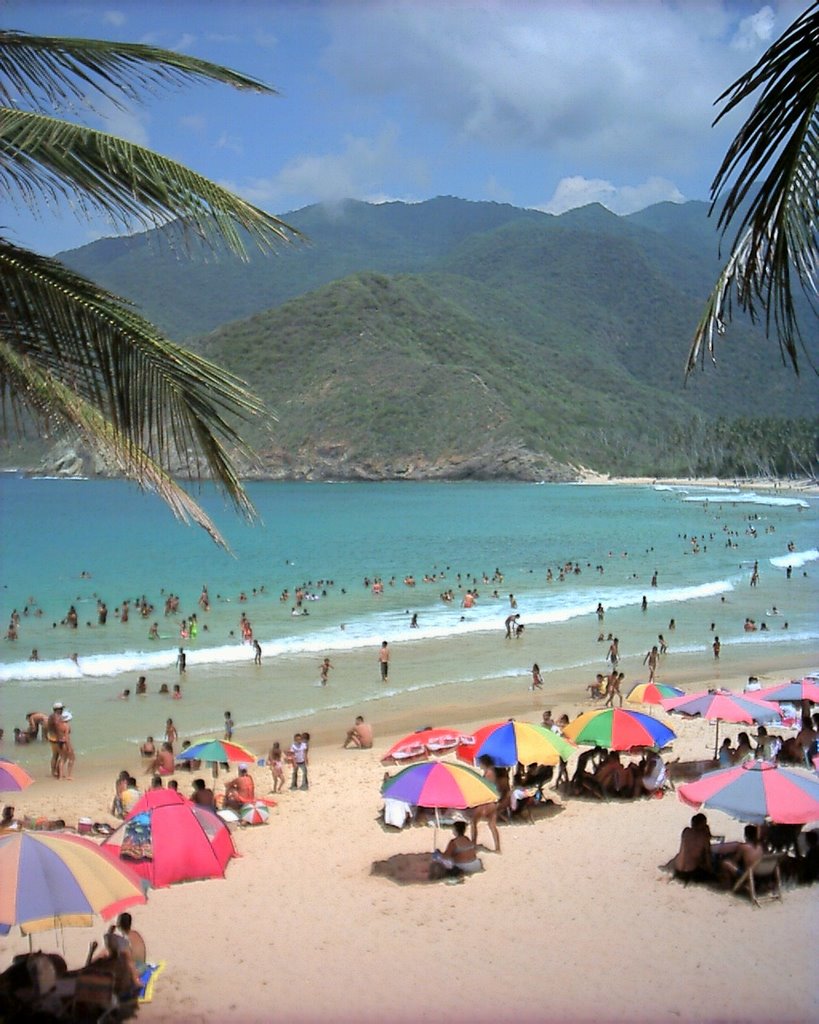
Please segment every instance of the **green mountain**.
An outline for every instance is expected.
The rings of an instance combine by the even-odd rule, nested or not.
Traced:
[[[816,380],[810,368],[801,379],[788,372],[757,326],[731,324],[715,365],[682,384],[686,350],[717,269],[718,241],[704,203],[664,204],[621,218],[594,204],[557,217],[509,206],[443,197],[416,205],[347,202],[331,208],[313,206],[285,216],[310,242],[243,263],[220,252],[183,260],[178,239],[167,231],[100,241],[61,256],[68,264],[130,299],[168,332],[244,377],[278,418],[256,425],[254,438],[268,475],[332,477],[563,477],[580,464],[602,471],[639,474],[781,470],[783,465],[815,465],[815,429],[794,419],[815,416]],[[815,320],[805,340],[815,360],[819,345]],[[777,456],[766,449],[775,434]]]

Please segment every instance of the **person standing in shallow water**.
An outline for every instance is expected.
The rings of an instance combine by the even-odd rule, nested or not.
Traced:
[[[386,640],[382,642],[378,657],[380,669],[381,682],[387,682],[389,671],[390,649]]]

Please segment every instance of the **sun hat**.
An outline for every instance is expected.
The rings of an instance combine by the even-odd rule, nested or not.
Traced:
[[[64,704],[60,701],[57,701],[53,703],[53,709],[56,710],[64,708]]]
[[[238,765],[238,769],[240,772],[245,771],[245,773],[248,769],[248,767],[247,763],[241,763]]]

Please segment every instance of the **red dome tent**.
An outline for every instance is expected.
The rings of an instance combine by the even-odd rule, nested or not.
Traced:
[[[237,854],[228,828],[216,814],[186,799],[176,791],[162,788],[145,793],[128,814],[126,820],[100,847],[111,857],[126,863],[153,887],[158,888],[181,882],[224,876],[227,862]]]

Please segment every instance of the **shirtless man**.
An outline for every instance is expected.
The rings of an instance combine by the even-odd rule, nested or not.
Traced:
[[[329,671],[334,668],[330,661],[329,657],[325,657],[320,666],[320,681],[322,686],[326,686],[328,681]]]
[[[168,741],[163,742],[159,751],[151,763],[146,770],[145,774],[155,774],[161,776],[173,775],[175,766],[172,746]]]
[[[648,682],[652,684],[655,680],[655,675],[659,660],[659,651],[657,646],[655,644],[647,653],[643,660],[643,665],[648,665],[649,672],[648,675]]]
[[[378,658],[380,667],[380,674],[382,682],[386,682],[388,678],[389,668],[390,653],[387,640],[383,641],[380,649]]]
[[[362,749],[368,749],[372,748],[373,740],[373,731],[371,726],[365,722],[363,716],[357,716],[354,725],[347,733],[343,748],[347,749],[351,742],[355,747]]]
[[[676,875],[684,878],[713,876],[711,850],[711,835],[706,816],[700,812],[692,817],[690,825],[684,829],[681,835],[679,851],[665,867],[672,870]]]
[[[28,725],[28,734],[31,739],[36,739],[39,733],[42,739],[46,739],[46,734],[48,723],[48,716],[43,712],[33,711],[26,714],[26,718]]]
[[[717,870],[720,880],[727,885],[732,884],[747,870],[759,862],[765,853],[756,825],[746,825],[744,831],[744,841],[735,844],[734,849],[719,861]],[[723,851],[731,844],[722,844]]]
[[[61,700],[53,703],[52,713],[48,717],[46,725],[46,735],[51,747],[51,761],[50,766],[52,777],[60,778],[60,767],[61,749],[59,733],[57,726],[57,721],[62,718],[64,706]]]
[[[255,785],[245,765],[240,765],[238,775],[225,786],[225,806],[235,809],[241,808],[244,804],[253,802],[255,798]]]
[[[213,790],[207,787],[204,779],[198,778],[193,781],[193,791],[190,798],[191,802],[215,811],[216,810],[215,801]]]

